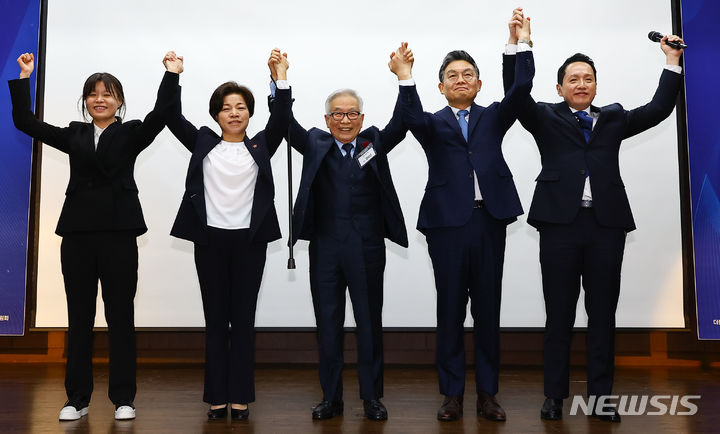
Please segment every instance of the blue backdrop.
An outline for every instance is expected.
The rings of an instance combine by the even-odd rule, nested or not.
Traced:
[[[717,0],[682,0],[683,37],[689,46],[684,55],[685,67],[689,154],[695,267],[698,331],[699,339],[720,339],[720,201],[717,196],[720,191],[720,130],[718,126],[718,104],[720,100],[720,86],[714,78],[720,68],[720,56],[718,52],[715,30],[720,4]]]
[[[23,52],[32,52],[37,54],[39,44],[40,0],[0,0],[0,58],[3,62],[2,69],[2,84],[0,90],[0,335],[22,335],[24,330],[25,308],[29,200],[30,196],[32,139],[14,128],[11,115],[11,104],[6,80],[18,77],[19,69],[15,59]],[[31,89],[35,89],[35,72],[31,77]]]

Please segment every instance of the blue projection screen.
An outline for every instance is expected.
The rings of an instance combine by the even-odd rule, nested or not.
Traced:
[[[0,238],[0,335],[22,335],[24,331],[29,208],[31,176],[32,139],[14,128],[12,120],[10,97],[7,85],[0,85],[0,136],[2,140],[0,147]],[[19,53],[30,52],[37,53],[39,44],[40,12],[41,0],[2,0],[0,4],[3,12],[0,18],[0,56],[3,60],[2,73],[3,82],[18,76],[18,67],[16,61]],[[35,89],[35,73],[31,78],[31,89]]]
[[[720,198],[720,132],[717,128],[717,103],[720,98],[720,87],[715,83],[707,83],[708,74],[715,74],[720,68],[720,56],[709,54],[717,51],[717,44],[714,40],[715,18],[720,12],[720,5],[716,1],[684,0],[682,6],[684,38],[691,46],[685,53],[687,116],[694,247],[698,332],[699,339],[720,339]]]

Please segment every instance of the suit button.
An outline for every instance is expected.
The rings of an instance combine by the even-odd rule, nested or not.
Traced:
[[[586,170],[582,169],[578,172],[582,175],[585,175],[586,174]]]
[[[472,155],[472,151],[468,151],[468,155]]]
[[[469,178],[473,178],[473,176],[472,171],[469,175]]]

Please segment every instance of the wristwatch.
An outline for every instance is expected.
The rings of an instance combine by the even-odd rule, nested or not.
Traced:
[[[533,46],[533,42],[531,40],[525,39],[518,39],[518,43],[524,43],[528,44],[532,49]]]

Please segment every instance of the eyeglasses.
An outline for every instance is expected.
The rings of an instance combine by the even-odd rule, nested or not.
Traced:
[[[342,121],[345,116],[350,120],[356,120],[360,117],[361,113],[358,111],[351,111],[349,112],[332,112],[328,115],[331,116],[333,120],[338,121]]]
[[[455,72],[451,72],[445,75],[446,80],[453,83],[456,82],[462,77],[464,81],[469,82],[470,82],[474,81],[477,77],[475,73],[469,72],[465,72],[461,74],[453,73]]]

